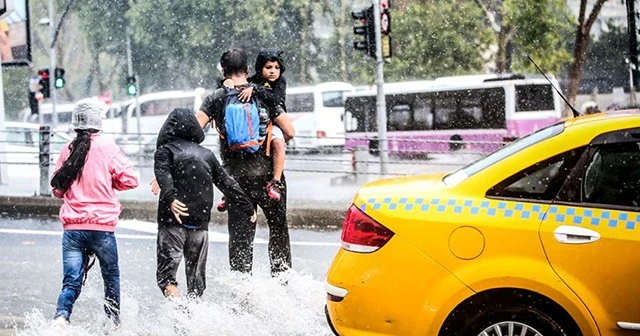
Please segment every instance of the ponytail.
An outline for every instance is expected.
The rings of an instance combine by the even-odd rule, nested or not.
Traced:
[[[99,132],[97,130],[90,129],[86,130],[76,130],[77,135],[70,145],[70,155],[64,162],[58,171],[54,175],[51,181],[51,185],[53,188],[62,192],[66,192],[75,181],[81,178],[86,159],[91,146],[91,134]]]

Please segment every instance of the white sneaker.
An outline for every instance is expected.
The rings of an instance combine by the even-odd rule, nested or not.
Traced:
[[[58,316],[52,321],[52,325],[55,327],[58,327],[63,328],[68,326],[69,325],[69,321],[63,316]]]

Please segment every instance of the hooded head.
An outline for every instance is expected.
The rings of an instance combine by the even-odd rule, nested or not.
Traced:
[[[277,61],[280,67],[280,77],[285,72],[285,68],[282,57],[283,52],[275,48],[269,48],[265,49],[262,49],[258,55],[256,60],[255,67],[256,76],[261,77],[263,67],[264,67],[267,61]]]
[[[157,148],[176,140],[180,139],[196,143],[198,144],[204,141],[205,135],[200,125],[193,112],[186,108],[176,108],[168,116],[159,133],[156,146]]]
[[[105,103],[93,98],[86,98],[77,102],[72,112],[72,128],[75,130],[88,130],[92,129],[98,131],[102,129],[102,120],[108,111],[108,107]]]

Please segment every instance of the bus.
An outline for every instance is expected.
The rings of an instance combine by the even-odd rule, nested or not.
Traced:
[[[313,86],[288,88],[286,92],[286,103],[287,111],[296,131],[296,137],[289,142],[288,148],[294,150],[306,150],[343,149],[345,144],[345,137],[343,120],[344,116],[344,94],[354,93],[355,89],[351,84],[342,82],[327,82]]]
[[[556,122],[562,118],[562,107],[560,98],[548,81],[542,77],[513,75],[476,75],[439,78],[431,81],[418,81],[385,84],[388,154],[407,155],[421,155],[429,153],[443,153],[461,150],[485,154],[495,150],[508,142]],[[378,130],[376,120],[376,87],[346,95],[344,124],[346,135],[345,148],[368,147],[372,154],[376,154],[378,149]],[[551,81],[558,88],[557,80],[551,77]]]

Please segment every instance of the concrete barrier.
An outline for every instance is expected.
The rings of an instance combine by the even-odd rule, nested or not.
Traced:
[[[349,205],[342,202],[311,202],[300,202],[293,201],[288,203],[288,222],[290,227],[318,230],[335,230],[340,228]],[[62,201],[56,198],[35,196],[31,197],[17,196],[0,196],[0,214],[5,217],[16,218],[57,218]],[[150,221],[155,221],[157,212],[157,201],[140,201],[120,200],[123,206],[122,219],[134,219]],[[211,223],[226,224],[227,214],[212,210]],[[260,212],[259,225],[266,225],[264,218]]]

